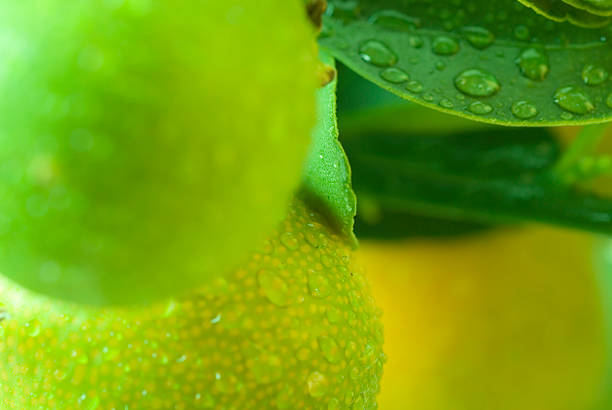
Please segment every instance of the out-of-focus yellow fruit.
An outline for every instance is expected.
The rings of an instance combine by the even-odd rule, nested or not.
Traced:
[[[300,0],[0,0],[0,119],[0,272],[29,288],[61,299],[97,305],[146,303],[179,293],[237,266],[252,250],[253,244],[265,238],[282,219],[300,178],[314,121],[317,59],[314,30]]]
[[[383,335],[379,315],[364,278],[355,267],[351,251],[344,241],[325,227],[323,218],[297,201],[281,227],[241,269],[181,298],[139,309],[84,308],[43,298],[2,280],[0,284],[0,372],[0,404],[2,409],[181,409],[204,408],[229,409],[375,409],[384,356],[381,349]]]
[[[598,399],[601,392],[606,359],[601,300],[592,263],[591,239],[589,235],[545,228],[530,228],[490,232],[476,236],[438,241],[411,241],[396,243],[363,242],[359,259],[369,273],[376,298],[384,312],[385,348],[389,360],[385,368],[380,403],[380,409],[452,410],[588,410]]]

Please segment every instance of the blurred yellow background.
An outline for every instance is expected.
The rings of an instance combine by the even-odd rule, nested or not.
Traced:
[[[359,257],[367,270],[378,302],[384,311],[385,351],[388,356],[379,404],[381,409],[434,410],[588,410],[596,408],[606,387],[607,356],[602,297],[597,286],[593,247],[597,238],[587,234],[552,228],[526,226],[490,231],[474,235],[442,240],[407,240],[400,242],[362,241]]]

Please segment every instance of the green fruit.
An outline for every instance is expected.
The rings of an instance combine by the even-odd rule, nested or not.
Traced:
[[[278,408],[283,409],[374,409],[384,357],[381,350],[382,332],[379,315],[364,278],[355,266],[348,245],[325,226],[322,216],[310,212],[302,203],[296,202],[281,227],[249,261],[231,275],[183,297],[145,308],[83,308],[41,297],[3,281],[0,285],[0,299],[5,320],[0,322],[0,403],[9,403],[15,409],[53,408],[144,409],[199,408],[250,409]]]
[[[56,297],[95,305],[141,303],[171,295],[200,284],[212,275],[237,265],[250,251],[252,244],[264,238],[282,218],[298,180],[314,120],[316,54],[313,29],[307,20],[301,1],[273,0],[158,0],[7,0],[0,2],[0,92],[0,271],[28,288]]]

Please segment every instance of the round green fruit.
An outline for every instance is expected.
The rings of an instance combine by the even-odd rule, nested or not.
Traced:
[[[74,0],[8,0],[0,2],[0,91],[0,272],[29,288],[58,298],[96,305],[143,303],[168,296],[203,283],[206,279],[238,265],[256,243],[270,233],[283,216],[299,178],[314,119],[316,55],[313,31],[300,0],[200,0]]]
[[[355,265],[348,245],[324,226],[324,220],[297,201],[279,230],[239,269],[230,275],[182,297],[142,308],[82,308],[69,303],[50,300],[4,281],[0,282],[1,317],[0,326],[0,401],[16,409],[94,409],[161,409],[202,408],[237,409],[375,409],[384,358],[379,310],[375,306],[365,279]]]

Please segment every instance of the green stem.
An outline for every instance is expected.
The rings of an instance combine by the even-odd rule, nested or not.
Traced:
[[[579,160],[584,156],[593,152],[606,133],[609,125],[608,123],[603,123],[601,124],[597,124],[584,126],[556,165],[553,170],[553,175],[554,175],[563,179],[569,169]]]

